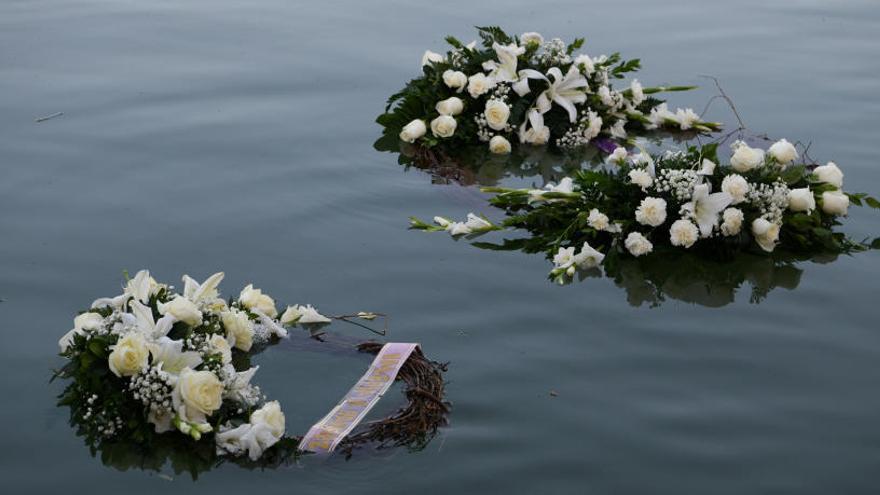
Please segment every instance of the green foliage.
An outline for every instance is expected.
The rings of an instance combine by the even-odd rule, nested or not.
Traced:
[[[513,43],[515,41],[498,26],[491,26],[479,27],[476,28],[484,46],[487,48],[492,48],[494,42],[505,45]]]
[[[648,258],[683,252],[717,261],[734,258],[745,251],[759,255],[768,255],[754,240],[751,231],[751,222],[765,214],[760,205],[748,200],[733,206],[741,210],[745,216],[740,232],[735,235],[723,235],[719,232],[710,237],[700,239],[689,249],[670,245],[669,226],[682,216],[678,214],[685,201],[658,190],[647,192],[629,181],[629,173],[637,166],[628,161],[623,165],[576,171],[572,177],[576,192],[537,192],[540,200],[535,200],[536,191],[490,187],[482,190],[495,195],[488,202],[506,212],[503,227],[525,233],[521,237],[505,239],[499,243],[480,241],[474,246],[492,250],[520,250],[527,253],[543,253],[547,259],[552,259],[559,249],[571,247],[578,249],[585,243],[605,254],[606,271],[621,259],[632,259],[622,242],[630,232],[638,232],[650,241],[654,248]],[[841,225],[841,218],[824,212],[821,207],[822,192],[837,190],[834,186],[817,182],[809,167],[802,165],[781,167],[771,162],[748,172],[735,172],[744,176],[754,189],[763,184],[769,187],[783,180],[789,188],[811,188],[818,206],[808,212],[796,212],[786,208],[781,213],[778,249],[797,257],[846,254],[878,247],[878,241],[856,242],[835,229]],[[653,157],[656,170],[697,171],[705,158],[718,163],[718,145],[713,143],[700,147],[691,146],[678,153],[666,154]],[[636,223],[634,212],[646,196],[662,196],[667,202],[667,219],[660,226],[652,227]],[[712,174],[699,180],[709,184],[711,191],[720,191],[723,178],[734,172],[729,166],[719,165]],[[608,217],[621,230],[617,232],[591,227],[589,220],[590,212],[594,209]],[[855,206],[866,205],[876,208],[877,200],[862,193],[853,193],[848,195]]]

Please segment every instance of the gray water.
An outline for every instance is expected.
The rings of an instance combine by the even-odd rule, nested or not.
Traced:
[[[617,52],[644,60],[641,82],[701,84],[702,90],[672,96],[673,105],[701,108],[716,91],[701,75],[717,76],[752,131],[811,143],[810,156],[840,164],[849,189],[880,193],[877,147],[880,7],[875,1],[572,1],[562,2],[242,1],[2,0],[0,8],[0,365],[2,380],[0,475],[6,493],[311,493],[421,492],[742,494],[747,493],[875,493],[880,457],[880,333],[876,322],[880,253],[798,264],[755,304],[748,284],[707,300],[707,284],[693,279],[665,288],[666,300],[652,308],[606,277],[559,288],[545,279],[549,264],[539,256],[483,251],[443,236],[407,231],[407,216],[462,216],[471,210],[499,218],[475,187],[436,184],[428,173],[399,166],[395,155],[371,148],[381,131],[373,122],[389,95],[418,73],[423,49],[441,50],[446,33],[470,41],[473,25],[500,24],[515,33],[532,30],[568,39],[585,34],[588,54]],[[60,365],[55,341],[71,327],[72,316],[94,298],[117,293],[122,271],[143,268],[174,284],[184,272],[198,278],[224,269],[226,295],[252,281],[282,302],[313,304],[330,314],[369,310],[392,314],[392,340],[420,342],[430,357],[450,362],[448,393],[455,406],[450,424],[421,452],[360,453],[349,461],[308,459],[291,468],[260,472],[226,465],[202,474],[198,480],[113,468],[92,457],[54,402],[62,384],[46,384],[51,369]],[[284,405],[290,433],[300,433],[326,412],[366,368],[367,357],[305,352],[283,343],[258,358],[260,386]],[[844,229],[856,239],[880,234],[880,215],[853,207]],[[750,265],[748,278],[760,286],[776,275],[759,263]],[[337,323],[332,330],[355,340],[370,334]],[[718,103],[709,115],[733,125],[731,111]],[[492,180],[542,183],[542,177],[511,178],[495,170]],[[58,112],[65,115],[37,124],[34,119]],[[400,403],[392,392],[386,408]]]

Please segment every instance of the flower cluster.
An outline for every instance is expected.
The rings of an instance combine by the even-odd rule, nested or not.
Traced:
[[[728,165],[719,165],[716,144],[668,152],[653,156],[643,151],[633,154],[620,147],[608,156],[606,168],[583,171],[540,189],[483,188],[484,192],[495,193],[492,204],[505,210],[510,216],[500,225],[491,224],[474,234],[507,228],[527,230],[532,238],[509,240],[493,249],[513,248],[529,252],[544,251],[553,262],[552,278],[564,282],[580,270],[594,268],[608,259],[623,255],[641,257],[658,250],[696,250],[710,257],[750,250],[768,253],[780,246],[791,253],[849,252],[866,249],[868,244],[855,242],[833,229],[847,213],[850,203],[880,208],[880,201],[861,193],[851,194],[843,192],[843,173],[833,161],[821,166],[797,164],[798,152],[792,144],[783,139],[764,150],[739,141],[733,143]],[[412,218],[411,227],[423,230],[444,230],[440,218],[438,228]]]
[[[59,340],[61,354],[70,361],[58,374],[75,380],[62,397],[62,402],[71,405],[74,418],[92,436],[106,438],[111,437],[143,442],[150,433],[178,432],[197,442],[207,435],[213,436],[218,454],[237,456],[245,453],[254,461],[284,437],[285,418],[278,402],[268,402],[258,387],[250,383],[258,367],[242,366],[259,348],[288,335],[287,327],[298,324],[323,324],[332,321],[310,306],[289,306],[280,316],[274,299],[251,285],[244,288],[236,299],[222,300],[217,292],[224,273],[214,274],[201,284],[185,275],[183,293],[175,293],[173,287],[156,282],[145,269],[126,282],[122,295],[95,300],[89,310],[74,318],[74,327]]]
[[[666,104],[651,96],[657,93],[693,89],[682,86],[644,88],[636,79],[623,89],[615,89],[610,82],[640,68],[639,60],[624,61],[619,54],[592,56],[577,52],[583,45],[583,38],[568,44],[557,38],[547,41],[538,33],[525,33],[518,37],[509,35],[497,27],[478,28],[483,47],[478,48],[476,41],[466,45],[452,37],[446,38],[452,48],[445,54],[426,51],[422,58],[423,74],[390,98],[386,110],[377,120],[386,130],[386,136],[430,148],[439,145],[466,145],[485,142],[493,153],[508,154],[514,143],[537,145],[552,143],[565,150],[585,146],[600,136],[621,139],[656,129],[704,132],[719,130],[719,124],[704,121],[691,109],[669,110]]]

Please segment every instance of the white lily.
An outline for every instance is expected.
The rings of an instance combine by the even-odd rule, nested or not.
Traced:
[[[586,242],[585,242],[582,247],[581,251],[573,257],[574,264],[580,268],[595,268],[601,264],[605,255],[592,247]]]
[[[135,326],[142,335],[149,339],[158,339],[166,336],[171,329],[173,325],[177,320],[171,313],[167,313],[156,322],[153,316],[152,309],[138,301],[132,301],[130,305],[131,311],[134,315],[136,319]]]
[[[499,61],[490,60],[483,63],[484,70],[489,71],[489,76],[498,82],[513,82],[518,81],[519,77],[517,70],[517,58],[525,52],[525,48],[514,44],[503,45],[496,42],[492,44]]]
[[[538,109],[534,108],[528,112],[528,118],[524,120],[519,129],[519,138],[521,143],[540,145],[546,144],[550,136],[550,130],[544,123],[543,115]]]
[[[100,328],[104,323],[104,319],[99,313],[87,312],[79,315],[74,319],[74,328],[65,334],[59,341],[59,345],[61,352],[65,352],[73,342],[75,335],[82,335],[88,330],[95,330]]]
[[[547,73],[550,78],[533,69],[527,69],[520,71],[520,77],[540,79],[548,83],[549,87],[540,94],[536,101],[536,108],[542,114],[549,112],[553,102],[564,108],[569,114],[570,122],[574,123],[577,118],[577,112],[575,104],[586,102],[586,91],[582,88],[588,88],[588,83],[586,79],[575,66],[571,66],[565,76],[557,66],[549,69]]]
[[[682,209],[686,211],[698,226],[702,237],[706,237],[710,236],[713,230],[718,224],[719,220],[719,216],[724,209],[731,204],[732,200],[731,195],[725,192],[721,192],[710,194],[710,184],[700,184],[695,186],[691,201],[683,205]]]
[[[479,231],[489,229],[493,227],[491,223],[484,219],[478,216],[473,213],[468,213],[467,218],[465,225],[473,231]]]
[[[545,185],[543,189],[534,189],[529,191],[529,202],[548,201],[548,202],[553,201],[553,197],[549,200],[545,199],[544,194],[548,192],[561,193],[574,193],[574,186],[573,179],[569,177],[565,177],[560,180],[558,184],[555,184],[551,182]]]
[[[98,309],[102,308],[109,307],[115,310],[122,310],[130,297],[131,296],[127,294],[123,294],[118,296],[110,298],[106,297],[94,300],[90,307],[92,309]]]
[[[194,368],[203,362],[199,353],[195,351],[183,351],[183,340],[173,340],[164,336],[154,342],[148,343],[147,346],[152,357],[152,361],[154,365],[160,364],[163,371],[175,375],[179,375],[184,368]]]
[[[245,371],[237,372],[231,365],[227,365],[228,369],[224,392],[224,396],[242,404],[251,405],[255,398],[253,390],[250,384],[252,378],[260,367],[258,366],[252,367]]]
[[[201,284],[187,275],[183,275],[184,289],[183,296],[197,304],[201,302],[208,302],[212,301],[218,297],[218,293],[217,288],[219,284],[225,276],[224,272],[219,272],[212,275]]]
[[[157,284],[154,279],[152,279],[148,270],[140,270],[133,278],[129,280],[124,290],[124,294],[132,297],[136,300],[144,303],[148,303],[152,287]]]

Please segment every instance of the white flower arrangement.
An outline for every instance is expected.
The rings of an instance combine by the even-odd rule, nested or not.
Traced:
[[[578,38],[569,45],[556,38],[546,41],[539,33],[529,32],[518,37],[509,35],[497,27],[477,28],[482,41],[482,48],[475,42],[465,45],[453,37],[446,37],[452,48],[444,54],[426,51],[422,59],[422,75],[390,98],[385,113],[376,120],[385,127],[388,141],[401,141],[431,148],[440,145],[447,147],[485,143],[492,153],[507,154],[513,143],[539,146],[549,144],[567,150],[584,147],[600,137],[621,139],[655,130],[709,132],[720,130],[720,124],[704,121],[691,109],[670,110],[665,103],[652,96],[658,93],[693,89],[687,86],[645,87],[636,79],[623,89],[615,89],[611,82],[639,69],[639,60],[623,61],[619,54],[592,56],[578,52],[585,41]],[[773,150],[782,159],[791,156],[791,149],[781,146]]]
[[[411,217],[411,228],[428,231],[448,230],[453,234],[476,235],[503,229],[524,229],[532,238],[509,240],[501,245],[480,242],[477,246],[493,249],[521,249],[528,252],[543,251],[554,264],[549,276],[563,283],[580,270],[592,268],[606,260],[628,255],[635,257],[677,250],[696,250],[708,258],[721,257],[748,249],[770,254],[780,246],[790,253],[847,253],[879,246],[878,239],[871,243],[857,242],[834,230],[851,204],[880,208],[880,202],[864,193],[843,193],[843,172],[832,162],[822,166],[794,164],[799,154],[793,145],[783,138],[765,150],[737,141],[732,144],[729,165],[719,165],[716,144],[651,155],[643,151],[633,154],[619,147],[608,156],[606,168],[580,171],[542,189],[514,189],[487,187],[481,190],[496,194],[490,203],[508,212],[508,218],[499,224],[489,223],[459,231],[443,217],[435,217],[436,226]]]
[[[200,284],[188,276],[183,277],[184,289],[182,294],[174,292],[173,287],[156,282],[145,269],[129,280],[120,296],[97,299],[88,310],[75,318],[74,327],[59,340],[61,355],[70,361],[59,373],[60,377],[74,378],[74,384],[62,401],[71,405],[74,418],[87,435],[102,438],[142,438],[151,430],[155,433],[175,432],[197,441],[212,432],[218,455],[240,456],[246,453],[253,462],[285,436],[285,417],[277,401],[267,401],[259,387],[251,383],[258,367],[236,367],[233,353],[247,357],[266,345],[289,335],[286,326],[301,324],[325,324],[332,321],[309,305],[288,307],[279,320],[275,299],[249,284],[236,299],[225,301],[219,297],[218,286],[225,274],[216,273]]]

